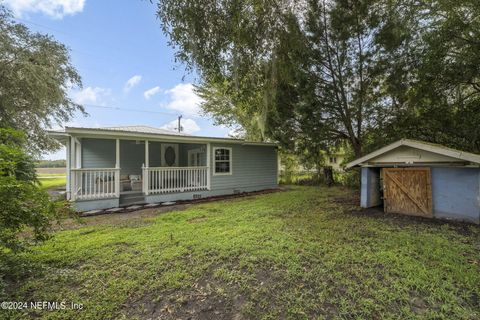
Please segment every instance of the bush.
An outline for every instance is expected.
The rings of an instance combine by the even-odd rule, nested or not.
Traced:
[[[359,189],[360,185],[360,175],[358,170],[350,170],[342,172],[338,171],[334,171],[334,178],[335,182],[343,186],[350,187],[350,188]]]
[[[33,158],[27,154],[25,147],[25,138],[22,132],[11,129],[0,128],[0,250],[9,250],[15,252],[22,250],[28,242],[45,240],[48,236],[48,230],[51,220],[57,216],[57,209],[64,204],[51,202],[47,193],[41,190],[36,177]]]

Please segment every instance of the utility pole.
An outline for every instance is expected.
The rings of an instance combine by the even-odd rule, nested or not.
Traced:
[[[178,132],[181,133],[182,129],[181,125],[181,121],[182,115],[178,116]]]

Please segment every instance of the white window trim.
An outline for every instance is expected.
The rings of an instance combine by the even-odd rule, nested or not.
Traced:
[[[221,176],[232,175],[233,169],[233,157],[232,148],[228,147],[214,147],[213,150],[213,174],[215,176]],[[229,150],[229,162],[230,172],[226,173],[216,173],[215,170],[216,166],[215,151],[218,149],[225,149]]]

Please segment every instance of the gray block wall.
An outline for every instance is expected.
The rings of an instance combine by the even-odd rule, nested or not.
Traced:
[[[480,168],[474,168],[438,167],[431,167],[431,174],[433,211],[435,217],[469,221],[477,223],[480,223]]]

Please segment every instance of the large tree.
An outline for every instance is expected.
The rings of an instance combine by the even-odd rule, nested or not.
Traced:
[[[377,94],[388,79],[384,65],[386,61],[386,52],[396,51],[404,39],[396,37],[385,43],[385,34],[399,28],[393,16],[396,11],[390,2],[375,0],[349,1],[342,0],[330,1],[308,0],[294,4],[289,1],[184,1],[160,0],[158,12],[165,31],[179,48],[178,57],[190,66],[198,68],[204,80],[199,91],[205,99],[204,110],[213,115],[218,122],[228,124],[236,121],[246,128],[259,129],[264,137],[273,138],[291,149],[323,149],[342,140],[348,141],[357,156],[362,153],[364,133],[382,117],[388,113],[381,97]],[[389,25],[383,21],[391,17]]]
[[[429,2],[419,1],[416,6],[420,37],[415,43],[415,61],[410,80],[405,82],[408,86],[403,100],[398,102],[402,110],[392,121],[384,122],[375,133],[376,139],[386,138],[391,140],[406,136],[447,145],[454,148],[480,153],[480,11],[480,3],[475,0],[434,0]]]
[[[27,132],[29,151],[38,152],[52,150],[57,147],[56,143],[46,135],[46,129],[57,123],[61,124],[70,119],[77,110],[84,112],[82,107],[72,101],[68,94],[69,90],[74,87],[81,87],[81,80],[78,73],[71,63],[68,49],[62,44],[56,41],[50,36],[30,31],[25,25],[15,22],[10,13],[6,8],[0,5],[0,126],[14,128]]]
[[[307,0],[303,1],[235,0],[191,0],[187,1],[159,0],[158,12],[164,32],[170,37],[172,45],[177,48],[177,58],[199,71],[202,78],[198,91],[205,100],[202,108],[219,123],[229,125],[240,124],[253,137],[275,139],[290,150],[311,154],[344,141],[349,143],[356,157],[372,148],[401,137],[419,138],[429,141],[461,146],[468,150],[478,150],[479,137],[478,120],[478,5],[475,0],[435,0],[431,1],[409,0]]]
[[[45,240],[48,236],[48,231],[50,227],[50,222],[56,215],[61,203],[51,202],[48,193],[40,189],[37,181],[33,157],[27,153],[25,134],[18,130],[0,128],[0,257],[3,258],[3,254],[9,251],[18,251],[24,249],[27,244],[33,240],[38,241]],[[2,267],[0,263],[0,272]]]

